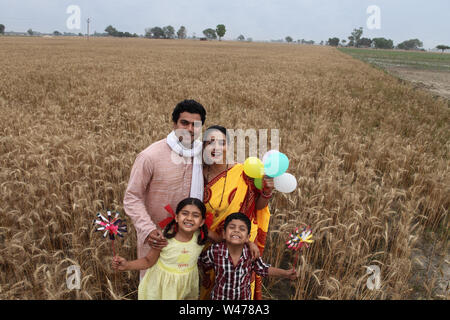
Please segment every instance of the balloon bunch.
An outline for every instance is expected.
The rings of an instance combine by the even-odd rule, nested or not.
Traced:
[[[101,227],[97,227],[96,231],[105,231],[102,237],[106,238],[108,234],[112,242],[112,246],[113,256],[115,256],[114,240],[116,235],[122,237],[124,232],[127,232],[127,225],[118,217],[120,216],[119,212],[116,212],[115,217],[112,219],[111,211],[107,211],[107,219],[101,213],[97,213],[98,219],[94,221],[94,225],[98,225]]]
[[[262,180],[265,175],[274,179],[274,186],[277,191],[284,193],[289,193],[293,191],[297,188],[297,181],[294,176],[286,172],[289,166],[289,160],[286,155],[276,150],[271,150],[265,154],[262,161],[256,157],[250,157],[245,160],[244,165],[244,171],[246,175],[254,179],[255,188],[262,189]]]
[[[295,230],[295,232],[290,234],[290,238],[286,243],[289,249],[294,250],[292,251],[297,251],[296,257],[294,261],[293,267],[295,270],[296,263],[298,259],[298,255],[302,248],[304,247],[308,248],[311,243],[315,240],[311,240],[312,236],[310,227],[304,227],[301,233],[299,233],[299,229],[298,226]]]

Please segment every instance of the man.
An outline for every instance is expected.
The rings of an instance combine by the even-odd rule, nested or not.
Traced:
[[[185,100],[177,104],[172,114],[173,130],[166,138],[152,144],[138,155],[132,168],[128,185],[124,198],[124,207],[126,214],[130,216],[137,232],[137,251],[138,259],[146,256],[150,248],[161,249],[168,244],[157,224],[169,216],[164,207],[169,205],[173,208],[177,207],[178,203],[185,198],[194,197],[203,200],[203,178],[201,160],[202,143],[198,139],[201,135],[201,128],[205,121],[206,111],[201,104],[193,100]],[[144,270],[139,273],[142,280],[146,271]]]

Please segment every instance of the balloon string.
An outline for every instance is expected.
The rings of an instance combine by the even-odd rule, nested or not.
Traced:
[[[114,258],[116,256],[115,251],[114,244],[114,240],[111,241],[112,246],[113,256]]]

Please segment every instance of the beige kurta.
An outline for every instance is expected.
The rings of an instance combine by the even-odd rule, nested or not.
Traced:
[[[124,207],[126,214],[130,217],[137,232],[137,252],[138,258],[145,257],[151,247],[143,243],[150,232],[159,227],[158,223],[169,216],[168,212],[163,208],[169,203],[174,211],[179,202],[190,196],[190,190],[192,174],[192,158],[184,158],[173,152],[166,142],[166,138],[152,144],[138,155],[132,168],[128,185],[124,198]],[[141,280],[145,274],[146,270],[140,272]]]

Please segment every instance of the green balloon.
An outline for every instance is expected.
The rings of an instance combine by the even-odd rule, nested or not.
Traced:
[[[262,190],[262,178],[255,178],[254,181],[254,183],[257,189]]]

